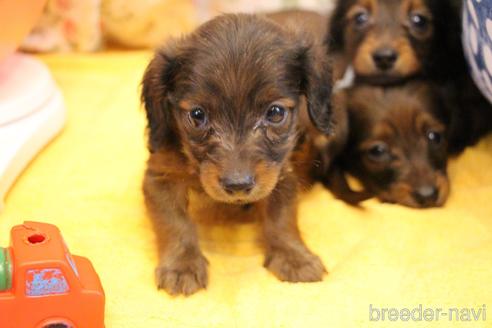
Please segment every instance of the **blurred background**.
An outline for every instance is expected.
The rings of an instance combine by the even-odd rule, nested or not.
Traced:
[[[325,12],[331,8],[332,0],[273,0],[267,1],[255,0],[103,0],[49,0],[39,21],[29,36],[24,41],[21,47],[24,50],[39,52],[66,51],[78,51],[87,52],[96,51],[109,47],[118,47],[139,48],[154,47],[162,42],[166,37],[180,35],[194,28],[198,24],[217,14],[227,12],[254,12],[269,11],[292,7],[298,7]]]

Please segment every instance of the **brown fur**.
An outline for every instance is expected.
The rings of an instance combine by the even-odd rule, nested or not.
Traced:
[[[466,147],[474,144],[483,136],[492,130],[492,107],[472,81],[464,55],[460,38],[461,32],[460,1],[428,0],[338,0],[330,22],[329,32],[326,39],[332,55],[336,58],[334,72],[336,78],[342,77],[349,66],[353,66],[356,76],[356,84],[367,84],[388,87],[399,86],[407,82],[422,79],[440,86],[435,91],[443,99],[444,123],[448,127],[449,151],[451,155],[458,154]]]
[[[449,184],[447,176],[447,144],[445,127],[439,119],[439,101],[432,91],[433,86],[422,83],[411,83],[404,87],[387,89],[367,86],[356,87],[349,92],[350,137],[343,161],[343,171],[352,174],[361,181],[365,189],[363,194],[373,195],[386,202],[397,203],[416,208],[442,206],[449,195]],[[350,189],[344,189],[339,186],[333,192],[340,198],[355,204],[353,193]],[[434,143],[428,139],[430,132],[439,134],[440,142]],[[383,147],[384,151],[383,155],[374,155],[373,150],[378,147]],[[430,188],[434,188],[434,194],[422,197]]]
[[[347,1],[339,1],[332,19],[328,41],[332,52],[337,55],[340,74],[344,72],[347,65],[352,65],[359,80],[377,84],[387,84],[398,83],[411,77],[420,75],[432,50],[431,46],[434,39],[435,30],[434,25],[434,13],[430,8],[427,1],[421,0],[402,0],[398,1],[380,0],[351,0]],[[411,17],[418,14],[428,23],[423,27],[418,27],[412,22]],[[379,54],[386,53],[393,53],[394,58],[385,64],[377,60]]]
[[[264,18],[248,15],[223,15],[205,24],[186,38],[169,43],[165,48],[157,51],[144,76],[142,96],[148,118],[150,156],[143,186],[146,203],[156,231],[160,258],[156,273],[157,285],[172,294],[191,294],[208,285],[207,262],[199,247],[195,221],[210,220],[211,216],[220,220],[233,222],[236,217],[255,219],[261,223],[266,267],[281,280],[296,282],[320,281],[325,271],[322,261],[304,245],[297,227],[297,191],[301,183],[301,176],[309,176],[312,165],[299,165],[302,161],[311,162],[317,157],[308,130],[316,128],[320,135],[331,131],[331,69],[324,50],[307,35],[284,28]],[[285,108],[277,125],[269,117],[270,109]],[[309,126],[305,125],[301,117],[309,117]]]
[[[313,182],[313,174],[312,170],[307,170],[307,166],[311,167],[314,160],[315,165],[314,180],[322,180],[331,166],[333,160],[338,156],[345,146],[348,136],[348,119],[346,107],[346,94],[342,92],[332,94],[333,112],[333,122],[332,131],[330,135],[320,132],[316,127],[309,123],[309,117],[306,110],[301,111],[301,121],[304,126],[308,127],[306,136],[309,140],[305,143],[305,151],[297,152],[297,155],[293,157],[293,161],[297,167],[303,167],[297,171],[301,173],[302,177],[301,181],[306,181],[308,185]],[[309,32],[317,46],[325,52],[324,56],[330,60],[332,59],[328,54],[328,48],[325,42],[325,34],[329,25],[329,20],[327,16],[306,10],[286,10],[270,13],[265,16],[283,26],[294,29],[299,28]],[[302,107],[307,106],[303,102]],[[338,74],[334,71],[334,76]],[[302,173],[309,172],[308,175]]]

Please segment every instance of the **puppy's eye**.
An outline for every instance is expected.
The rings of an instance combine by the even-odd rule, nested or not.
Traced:
[[[267,110],[266,115],[265,117],[267,122],[273,125],[278,125],[282,124],[285,120],[287,116],[287,111],[284,107],[277,105],[273,105]]]
[[[368,11],[367,10],[363,10],[363,11],[358,12],[354,17],[353,19],[356,26],[360,28],[364,27],[369,21],[370,19],[370,15]]]
[[[410,20],[412,25],[416,28],[420,30],[426,30],[429,25],[429,19],[425,16],[421,14],[414,13],[410,15]]]
[[[189,112],[189,116],[190,120],[196,128],[203,127],[207,122],[207,116],[204,110],[200,107],[195,107]]]
[[[380,143],[374,145],[368,149],[367,154],[368,158],[374,161],[382,162],[383,161],[387,160],[389,157],[389,150],[386,144],[382,143]]]
[[[437,145],[441,144],[442,140],[443,139],[441,134],[437,132],[433,131],[431,131],[427,133],[427,138],[429,141],[430,142]]]

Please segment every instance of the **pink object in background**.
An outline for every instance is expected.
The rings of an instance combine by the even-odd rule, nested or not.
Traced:
[[[0,61],[0,146],[0,195],[0,212],[2,208],[4,198],[17,177],[42,148],[60,132],[65,123],[65,109],[62,96],[47,67],[41,62],[31,56],[15,53]]]
[[[47,0],[0,0],[0,20],[2,27],[0,30],[0,62],[8,55],[15,51],[24,38],[30,31],[37,21]]]
[[[47,67],[40,61],[27,55],[20,54],[15,52],[22,40],[35,24],[41,13],[46,0],[0,0],[0,142],[0,198],[0,210],[5,196],[17,177],[38,152],[52,139],[59,133],[65,122],[65,110],[61,93],[57,87]]]

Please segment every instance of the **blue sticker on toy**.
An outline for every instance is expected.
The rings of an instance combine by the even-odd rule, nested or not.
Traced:
[[[27,271],[26,288],[26,296],[41,296],[66,293],[70,290],[69,289],[67,282],[61,270],[56,268],[50,268],[46,269],[35,269]]]

